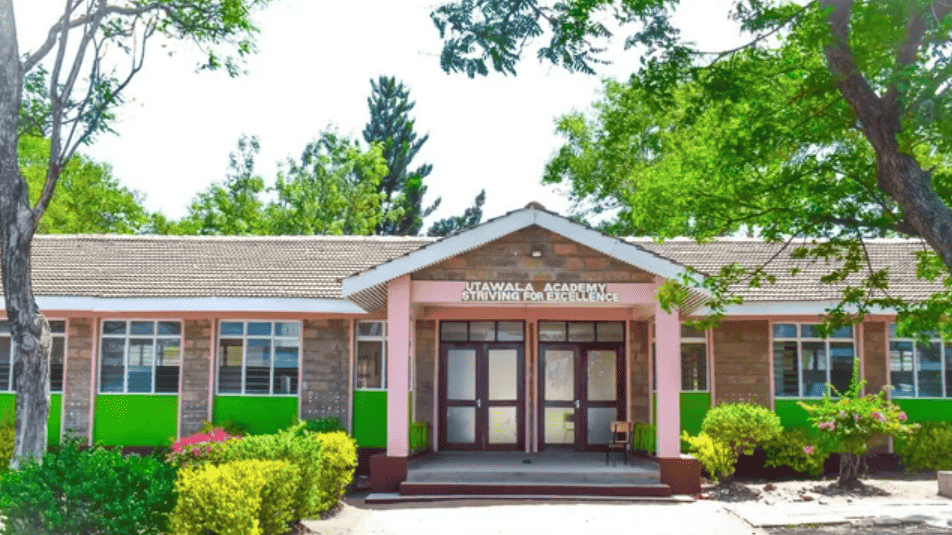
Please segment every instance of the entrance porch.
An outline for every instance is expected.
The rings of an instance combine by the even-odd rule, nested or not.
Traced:
[[[628,464],[623,463],[621,454],[611,454],[607,466],[605,453],[550,450],[537,453],[511,452],[433,452],[410,459],[407,464],[407,478],[398,486],[401,495],[575,495],[598,496],[671,496],[671,486],[661,483],[659,463],[643,458],[629,458]]]

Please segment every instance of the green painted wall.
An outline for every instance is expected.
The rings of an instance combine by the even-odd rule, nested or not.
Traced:
[[[250,434],[270,434],[289,426],[298,415],[298,398],[294,396],[268,397],[262,396],[229,396],[219,395],[214,398],[213,423],[220,424],[230,420],[245,427]]]
[[[894,399],[907,414],[909,422],[936,421],[952,421],[952,399]]]
[[[138,446],[168,446],[175,440],[177,429],[178,395],[144,395],[100,394],[96,399],[93,439],[94,443],[109,445]]]
[[[681,431],[686,431],[693,435],[697,435],[700,431],[703,420],[711,406],[711,396],[709,392],[680,392],[680,427]],[[653,393],[652,406],[652,421],[655,421],[657,416],[657,396]]]
[[[359,447],[370,448],[385,448],[387,441],[387,391],[354,391],[352,433]]]
[[[794,399],[778,399],[775,399],[775,413],[780,417],[781,423],[784,428],[797,427],[811,427],[812,425],[808,418],[810,414],[798,404],[802,400]],[[816,403],[816,400],[811,400],[807,403]]]
[[[61,410],[62,402],[62,395],[54,392],[51,396],[51,403],[48,421],[48,444],[58,444],[60,440]],[[15,394],[11,393],[0,394],[0,425],[5,424],[8,422],[12,423],[15,416]]]

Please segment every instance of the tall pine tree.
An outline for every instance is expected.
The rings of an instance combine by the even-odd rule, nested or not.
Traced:
[[[481,222],[483,214],[482,210],[485,202],[485,188],[474,199],[473,205],[466,209],[462,215],[450,217],[434,222],[428,230],[427,235],[433,237],[444,237],[476,226]]]
[[[389,171],[379,183],[379,191],[385,194],[382,206],[384,216],[375,233],[382,235],[417,235],[422,228],[423,220],[437,208],[440,202],[439,198],[429,207],[424,208],[422,201],[427,189],[423,182],[432,170],[432,165],[424,164],[414,169],[410,169],[411,162],[429,136],[418,137],[414,130],[414,120],[408,115],[416,103],[409,100],[409,91],[402,82],[398,82],[395,77],[380,76],[377,81],[371,80],[372,93],[368,100],[370,120],[363,131],[364,140],[369,143],[379,143]],[[394,219],[391,214],[398,211],[403,213]]]

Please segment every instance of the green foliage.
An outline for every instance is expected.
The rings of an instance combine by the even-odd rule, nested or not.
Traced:
[[[736,456],[733,449],[727,443],[715,439],[711,436],[703,432],[697,436],[693,436],[683,431],[681,440],[688,444],[690,453],[697,459],[715,482],[723,478],[732,476],[735,472]]]
[[[952,424],[945,422],[922,422],[909,436],[896,441],[896,449],[904,467],[908,470],[952,470]]]
[[[734,453],[734,460],[741,454],[751,455],[757,446],[774,439],[779,435],[782,429],[779,417],[772,411],[762,406],[751,403],[720,403],[709,410],[702,423],[701,432],[708,435],[715,441],[729,446]]]
[[[303,423],[303,430],[313,433],[328,433],[345,430],[337,416],[328,416],[315,420],[305,420]]]
[[[209,465],[193,468],[182,468],[175,484],[179,497],[171,518],[171,531],[177,535],[203,535],[210,532],[219,535],[276,535],[286,533],[288,522],[293,520],[293,502],[298,468],[292,462],[247,460],[224,463],[220,466]]]
[[[656,450],[656,430],[655,426],[644,422],[637,422],[634,427],[632,437],[632,446],[634,450],[653,455]]]
[[[352,481],[357,463],[356,442],[344,430],[326,433],[319,433],[314,435],[313,439],[320,444],[321,458],[321,468],[318,482],[319,492],[319,499],[315,513],[321,513],[326,512],[336,505]]]
[[[175,469],[157,458],[133,455],[125,457],[117,450],[105,450],[98,446],[81,451],[79,441],[69,440],[61,447],[47,453],[39,464],[31,460],[24,463],[18,471],[11,471],[0,476],[0,509],[4,518],[2,533],[14,535],[85,533],[125,535],[130,533],[159,535],[167,532],[169,514],[175,503]]]
[[[815,431],[801,427],[786,428],[776,438],[766,442],[761,445],[766,454],[765,466],[788,466],[798,472],[805,473],[815,477],[823,474],[824,464],[831,454],[830,446],[826,441],[820,440]]]
[[[321,443],[313,439],[313,435],[303,432],[303,423],[272,435],[257,435],[210,445],[211,451],[207,457],[216,463],[244,460],[279,460],[294,464],[298,470],[295,480],[295,496],[292,509],[294,514],[294,519],[302,519],[311,517],[317,512],[322,490],[320,484],[322,466]]]
[[[370,119],[363,131],[363,139],[369,144],[379,146],[387,167],[387,172],[380,180],[378,190],[384,195],[381,207],[384,217],[375,230],[377,234],[392,235],[416,235],[422,227],[422,220],[434,211],[441,204],[438,197],[428,208],[423,208],[422,200],[428,188],[422,183],[432,170],[432,165],[426,163],[410,171],[410,163],[428,139],[428,135],[418,138],[414,130],[415,121],[409,114],[416,104],[409,99],[409,89],[393,77],[381,76],[377,81],[371,80],[372,93],[368,100]]]
[[[15,426],[11,423],[5,423],[0,426],[0,474],[7,471],[13,455],[15,440]]]
[[[432,237],[442,237],[457,233],[476,226],[481,222],[483,213],[482,209],[485,202],[485,190],[481,190],[481,192],[475,197],[473,205],[466,209],[462,215],[442,219],[433,223],[426,234]]]
[[[200,433],[207,434],[211,433],[214,429],[220,429],[232,437],[242,437],[248,435],[248,432],[246,426],[242,424],[229,419],[229,420],[218,424],[205,420],[202,421],[202,426],[199,431]]]
[[[100,233],[130,234],[152,231],[152,216],[143,206],[142,195],[119,184],[108,165],[97,163],[83,156],[74,156],[61,171],[56,193],[36,231],[41,234]],[[46,178],[48,161],[50,153],[50,141],[44,138],[24,135],[19,140],[18,160],[21,172],[29,188],[31,203],[35,203],[41,194]]]

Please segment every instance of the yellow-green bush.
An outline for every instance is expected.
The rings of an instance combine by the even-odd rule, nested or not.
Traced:
[[[319,489],[319,497],[316,512],[321,514],[336,505],[353,478],[357,462],[355,440],[342,431],[327,433],[319,433],[314,435],[314,440],[321,444],[321,471],[318,483]]]
[[[701,464],[715,482],[724,477],[729,477],[735,473],[735,458],[732,448],[726,443],[716,440],[706,433],[701,433],[695,437],[683,432],[681,439],[689,444],[692,455],[696,457]]]
[[[15,428],[12,424],[0,426],[0,473],[6,472],[9,468],[10,463],[13,455],[15,438]]]
[[[292,507],[298,468],[291,463],[279,461],[252,461],[227,462],[219,466],[209,465],[193,468],[182,468],[176,482],[178,500],[170,520],[172,535],[203,535],[210,532],[219,535],[278,535],[287,531],[287,523],[292,520]]]

